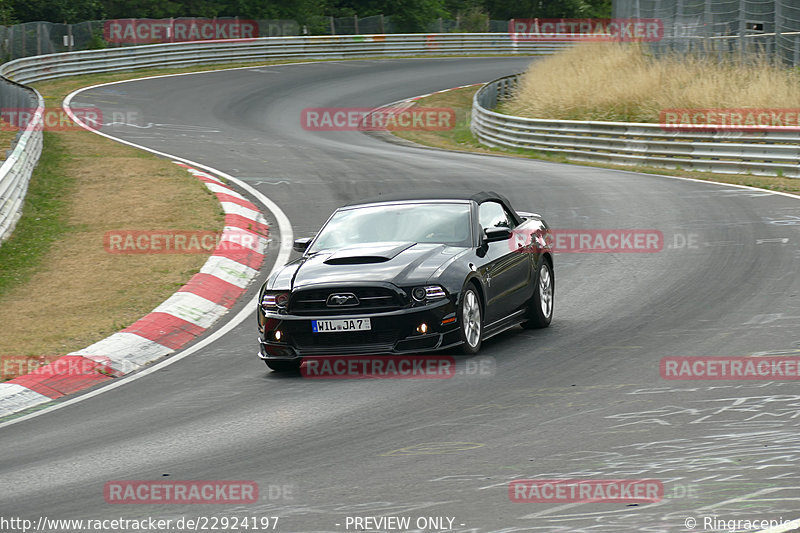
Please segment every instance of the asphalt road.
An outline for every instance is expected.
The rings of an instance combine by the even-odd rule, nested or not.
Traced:
[[[98,105],[107,117],[126,117],[103,130],[124,139],[205,164],[247,181],[280,205],[291,221],[296,237],[310,235],[339,204],[390,192],[458,189],[495,190],[508,196],[517,209],[540,212],[553,227],[565,229],[654,229],[664,232],[664,251],[644,254],[559,254],[556,258],[556,305],[553,326],[543,331],[512,330],[485,343],[478,358],[458,358],[458,375],[447,380],[314,380],[271,374],[257,358],[255,320],[249,320],[206,348],[156,373],[69,407],[0,429],[0,516],[78,518],[280,517],[278,531],[353,531],[346,518],[382,515],[420,517],[450,517],[457,531],[684,531],[687,516],[698,520],[697,531],[714,531],[703,520],[800,518],[800,389],[792,381],[666,381],[659,377],[659,360],[672,356],[800,355],[800,203],[796,199],[732,187],[617,171],[510,158],[455,153],[390,144],[360,132],[310,132],[299,125],[305,107],[378,105],[435,90],[484,81],[523,69],[529,61],[523,57],[335,62],[265,67],[138,81],[93,89],[77,95],[72,105]],[[103,485],[110,480],[187,480],[253,480],[261,487],[259,503],[244,505],[110,505],[104,501]],[[653,504],[597,503],[548,504],[511,502],[508,493],[509,481],[529,478],[656,479],[664,483],[664,499]]]

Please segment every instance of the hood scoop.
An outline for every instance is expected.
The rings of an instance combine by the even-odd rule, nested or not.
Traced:
[[[395,242],[384,242],[380,243],[372,243],[353,245],[340,249],[331,254],[323,263],[330,265],[344,265],[365,264],[380,263],[388,261],[392,259],[408,248],[412,247],[416,243],[410,242],[401,243]]]

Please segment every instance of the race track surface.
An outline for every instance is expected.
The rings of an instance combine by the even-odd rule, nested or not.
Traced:
[[[255,317],[197,353],[156,373],[74,405],[0,429],[0,514],[33,518],[168,518],[210,516],[280,516],[278,531],[347,531],[347,516],[450,517],[456,531],[679,532],[689,516],[701,521],[715,514],[718,519],[792,519],[800,517],[800,392],[796,381],[666,381],[659,377],[659,360],[672,356],[800,355],[800,203],[797,199],[729,186],[514,158],[456,153],[391,144],[360,132],[315,132],[302,129],[299,118],[304,107],[373,106],[458,85],[482,82],[526,68],[528,57],[331,62],[263,67],[136,81],[91,89],[76,96],[72,106],[100,106],[106,118],[124,112],[129,119],[103,128],[110,135],[217,168],[250,183],[283,208],[297,237],[310,236],[338,205],[363,198],[404,191],[494,190],[509,197],[516,209],[541,213],[555,229],[656,229],[664,233],[664,249],[657,253],[569,253],[556,255],[556,308],[552,327],[542,331],[514,329],[488,341],[477,358],[457,357],[459,374],[446,380],[315,380],[272,374],[257,358]],[[108,505],[102,493],[106,481],[123,480],[254,480],[261,488],[260,502],[250,505]],[[664,483],[665,497],[657,503],[517,503],[509,500],[508,482],[528,478],[657,479]]]

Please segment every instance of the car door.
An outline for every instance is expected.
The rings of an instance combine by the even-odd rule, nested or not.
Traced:
[[[524,306],[530,297],[530,254],[516,252],[516,242],[513,236],[508,239],[483,245],[485,253],[481,267],[479,271],[485,283],[487,307],[484,311],[487,326],[511,314]],[[502,227],[514,230],[515,220],[499,202],[487,201],[480,204],[478,213],[481,235],[486,228]]]

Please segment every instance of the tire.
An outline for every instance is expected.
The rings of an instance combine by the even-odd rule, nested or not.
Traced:
[[[548,260],[543,258],[538,274],[536,287],[533,295],[528,305],[528,320],[521,325],[528,329],[539,329],[548,327],[552,321],[554,302],[554,290],[555,280],[552,268]]]
[[[458,312],[460,324],[461,352],[467,355],[474,355],[480,350],[482,333],[482,311],[480,298],[475,288],[472,284],[467,284],[462,297]]]
[[[299,371],[301,363],[297,361],[271,361],[267,360],[265,363],[272,371],[277,372],[294,372]]]

